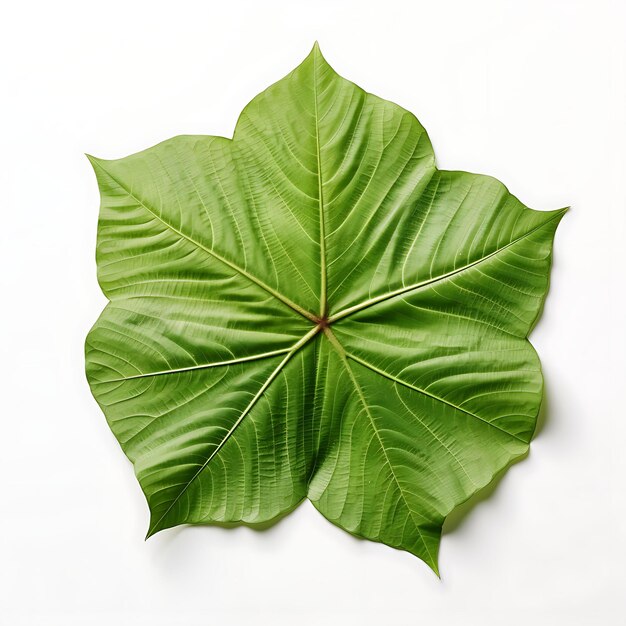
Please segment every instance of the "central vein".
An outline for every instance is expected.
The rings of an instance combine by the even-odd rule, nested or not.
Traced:
[[[319,127],[318,103],[317,88],[317,62],[319,53],[316,49],[314,56],[313,63],[313,75],[314,107],[315,129],[316,149],[318,180],[319,223],[320,237],[320,269],[321,273],[320,280],[320,318],[324,319],[327,315],[327,278],[325,236],[324,206],[320,148]]]

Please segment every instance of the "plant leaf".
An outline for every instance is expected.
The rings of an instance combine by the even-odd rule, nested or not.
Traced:
[[[547,291],[553,236],[564,211],[538,212],[525,207],[492,177],[437,169],[427,133],[412,114],[357,87],[334,72],[316,47],[297,69],[252,100],[241,114],[232,140],[208,136],[179,136],[125,159],[103,160],[91,157],[102,196],[97,249],[98,281],[110,302],[86,338],[87,373],[91,388],[122,448],[132,462],[151,511],[149,535],[174,525],[219,522],[261,523],[286,513],[307,496],[325,517],[351,533],[413,552],[435,570],[442,525],[447,514],[528,449],[542,396],[541,365],[527,337],[540,312]]]

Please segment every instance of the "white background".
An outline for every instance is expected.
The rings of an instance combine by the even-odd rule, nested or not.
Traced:
[[[626,414],[623,407],[625,369],[626,3],[619,1],[321,1],[141,1],[56,1],[6,4],[0,17],[0,624],[10,626],[172,626],[269,624],[414,625],[624,625],[626,574]],[[494,174],[528,205],[543,210],[573,205],[557,232],[551,290],[543,317],[532,336],[544,364],[548,392],[542,423],[528,459],[513,466],[486,498],[478,497],[446,523],[440,554],[441,582],[414,556],[353,538],[328,523],[307,502],[268,531],[201,527],[172,529],[143,542],[149,514],[133,472],[89,392],[83,371],[83,339],[105,303],[97,285],[94,252],[99,199],[95,179],[83,151],[107,158],[123,156],[180,133],[231,135],[238,113],[249,99],[297,65],[317,39],[334,69],[369,90],[414,111],[429,132],[441,167]]]

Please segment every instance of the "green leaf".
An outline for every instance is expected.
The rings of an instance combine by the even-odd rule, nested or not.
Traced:
[[[151,511],[149,534],[177,525],[219,522],[261,523],[286,513],[307,496],[325,517],[351,533],[412,552],[437,571],[437,554],[444,517],[528,449],[542,396],[541,365],[527,337],[540,312],[547,291],[553,236],[564,211],[538,212],[525,207],[492,177],[437,169],[428,135],[414,116],[398,106],[368,93],[336,74],[316,47],[298,68],[252,100],[241,115],[232,140],[209,136],[180,136],[118,161],[91,158],[102,196],[97,249],[98,278],[109,302],[86,341],[87,373],[91,388],[122,448],[133,464]]]

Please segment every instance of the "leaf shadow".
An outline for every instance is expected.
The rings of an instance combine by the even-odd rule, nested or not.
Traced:
[[[495,473],[490,482],[465,501],[460,504],[451,511],[446,518],[443,525],[442,534],[449,534],[456,531],[477,506],[491,498],[506,474],[511,467],[524,460],[530,455],[530,448],[529,451],[515,459],[499,471]],[[531,442],[535,440],[544,429],[548,420],[549,406],[544,373],[544,386],[541,405],[538,414],[534,433]]]

